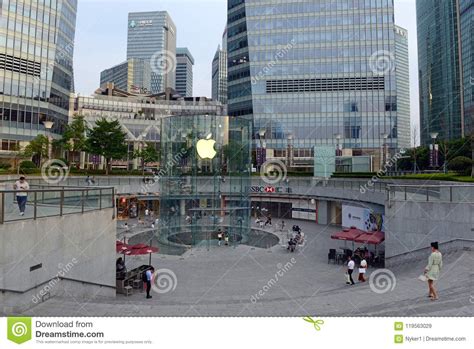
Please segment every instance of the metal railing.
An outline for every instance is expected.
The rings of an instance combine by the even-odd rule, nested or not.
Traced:
[[[18,206],[17,197],[18,191],[12,190],[0,190],[0,224],[26,220],[34,220],[47,217],[58,217],[75,214],[82,214],[93,211],[115,208],[115,188],[111,187],[83,188],[43,186],[39,185],[40,189],[32,189],[21,193],[27,193],[27,201],[25,209],[22,215]],[[36,187],[33,183],[29,188]]]
[[[389,184],[387,187],[387,200],[389,203],[393,201],[404,201],[427,202],[465,203],[474,203],[474,185],[397,185]]]

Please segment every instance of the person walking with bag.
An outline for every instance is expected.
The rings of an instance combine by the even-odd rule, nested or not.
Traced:
[[[355,283],[352,277],[355,267],[355,262],[353,261],[351,256],[348,256],[348,260],[347,271],[348,279],[346,283],[350,285],[355,285]]]
[[[440,276],[440,272],[443,266],[442,253],[438,250],[439,246],[438,242],[431,243],[431,248],[432,252],[429,258],[428,263],[425,269],[425,273],[424,274],[428,280],[429,294],[429,298],[434,301],[439,299],[437,291],[434,286],[434,282],[438,280]]]

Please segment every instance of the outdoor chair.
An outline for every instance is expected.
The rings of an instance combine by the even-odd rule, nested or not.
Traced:
[[[338,261],[337,260],[337,256],[336,249],[330,249],[328,255],[328,265],[332,259],[333,260],[335,265]]]

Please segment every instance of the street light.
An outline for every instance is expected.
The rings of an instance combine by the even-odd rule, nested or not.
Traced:
[[[293,145],[292,147],[293,135],[290,133],[289,133],[287,138],[288,142],[288,157],[288,162],[287,167],[290,168],[293,166]]]
[[[266,161],[266,151],[264,141],[266,134],[266,130],[264,129],[260,129],[258,133],[260,143],[260,147],[261,148],[257,149],[257,164],[259,168],[260,170],[262,166]]]
[[[337,142],[336,147],[336,156],[342,156],[342,149],[340,149],[340,142],[342,138],[342,135],[340,134],[335,134],[336,144]]]
[[[384,141],[382,148],[381,165],[381,169],[383,168],[387,161],[388,145],[387,140],[390,134],[384,133],[381,135]]]
[[[429,133],[432,140],[432,144],[430,146],[430,167],[435,168],[439,167],[438,166],[438,145],[436,144],[436,140],[439,134],[440,133],[435,132]]]
[[[51,134],[51,130],[53,127],[54,126],[54,122],[50,121],[44,121],[43,124],[46,130],[46,134],[48,139],[48,159],[51,159],[52,155],[52,140],[53,138]]]

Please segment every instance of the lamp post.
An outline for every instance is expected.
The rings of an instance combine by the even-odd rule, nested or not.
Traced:
[[[340,144],[342,137],[342,135],[340,134],[335,134],[336,144],[336,156],[342,156],[342,149],[340,149]]]
[[[265,129],[261,129],[258,133],[260,143],[260,147],[257,151],[257,164],[260,171],[262,166],[266,161],[266,149],[264,141],[265,139],[266,134],[266,130]]]
[[[292,143],[293,139],[293,135],[290,133],[287,138],[288,142],[288,146],[287,153],[288,151],[287,157],[288,161],[287,165],[288,169],[292,168],[293,164],[293,147]]]
[[[438,145],[436,144],[436,140],[439,134],[440,133],[435,132],[429,133],[432,140],[432,144],[430,146],[430,167],[435,168],[439,167],[438,166]]]
[[[389,135],[390,134],[384,133],[381,135],[383,139],[382,152],[381,161],[381,165],[380,169],[383,169],[388,159],[387,160],[388,156],[387,155],[388,151],[387,152],[388,144],[387,142]]]
[[[44,121],[43,124],[46,130],[46,135],[48,139],[48,159],[51,159],[52,155],[52,140],[53,138],[51,134],[51,130],[54,125],[54,122],[50,121]]]

